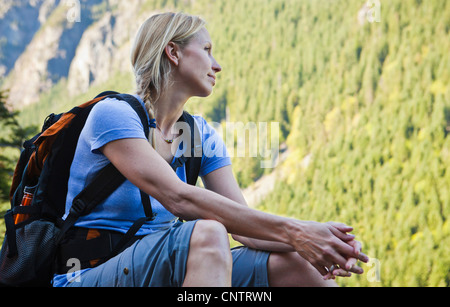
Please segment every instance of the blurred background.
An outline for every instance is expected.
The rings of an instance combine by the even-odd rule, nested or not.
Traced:
[[[305,220],[340,221],[353,226],[358,240],[363,243],[363,251],[373,259],[368,265],[362,264],[366,274],[338,280],[341,286],[450,286],[450,280],[450,0],[391,0],[387,1],[337,0],[97,0],[89,1],[67,0],[0,0],[0,216],[9,208],[8,196],[11,177],[23,140],[37,132],[48,114],[66,111],[106,90],[133,93],[134,84],[129,57],[131,45],[139,25],[152,14],[164,11],[182,11],[203,16],[214,43],[214,55],[223,68],[213,94],[205,99],[194,98],[185,106],[191,113],[200,114],[208,120],[224,125],[228,122],[279,122],[279,160],[274,168],[261,168],[262,156],[233,157],[233,170],[250,205],[264,211]],[[4,232],[3,218],[0,222],[0,238]]]

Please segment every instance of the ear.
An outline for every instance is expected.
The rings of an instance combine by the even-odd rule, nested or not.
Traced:
[[[179,46],[175,43],[173,42],[169,42],[167,46],[165,47],[165,51],[166,55],[171,63],[176,66],[178,66],[181,53],[180,50]]]

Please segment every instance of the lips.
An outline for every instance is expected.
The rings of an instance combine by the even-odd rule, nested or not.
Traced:
[[[208,77],[211,78],[211,81],[212,79],[214,86],[216,82],[216,77],[212,75],[209,75],[208,73]]]

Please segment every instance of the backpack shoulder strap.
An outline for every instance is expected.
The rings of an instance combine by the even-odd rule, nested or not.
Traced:
[[[111,96],[113,97],[120,100],[124,100],[128,102],[129,104],[135,111],[138,115],[143,125],[145,134],[148,139],[149,131],[149,120],[147,116],[147,113],[145,109],[139,101],[139,100],[132,95],[128,94],[120,94],[118,95]]]
[[[190,158],[187,158],[186,163],[186,169],[187,183],[192,185],[196,185],[200,170],[202,157],[202,147],[201,136],[199,128],[195,120],[192,115],[185,111],[184,111],[182,116],[185,121],[189,124],[191,135],[191,154]]]

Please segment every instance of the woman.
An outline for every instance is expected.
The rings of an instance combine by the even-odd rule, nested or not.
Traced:
[[[94,107],[81,134],[71,171],[66,208],[68,212],[72,200],[101,167],[111,161],[128,180],[88,216],[81,218],[76,225],[80,228],[109,230],[124,233],[135,220],[143,216],[139,189],[150,195],[155,219],[145,224],[138,232],[140,239],[117,256],[94,268],[85,269],[70,282],[64,273],[54,277],[54,286],[280,286],[334,286],[334,276],[350,276],[351,272],[360,274],[363,270],[355,264],[357,260],[368,261],[367,256],[360,252],[361,246],[349,233],[353,228],[339,223],[322,223],[298,220],[272,215],[248,208],[232,172],[230,159],[222,152],[202,158],[200,173],[205,189],[186,184],[184,165],[174,172],[170,165],[174,161],[173,141],[178,135],[171,132],[182,114],[184,105],[191,96],[209,96],[216,82],[216,76],[222,69],[212,55],[212,41],[202,19],[181,13],[166,13],[152,16],[140,27],[131,55],[136,79],[137,97],[147,109],[150,122],[156,120],[156,129],[151,129],[148,142],[138,117],[126,103],[104,100]],[[194,118],[201,129],[202,142],[214,142],[216,149],[224,148],[222,141],[201,116]],[[228,233],[245,246],[230,252]],[[188,222],[178,222],[178,217]]]

